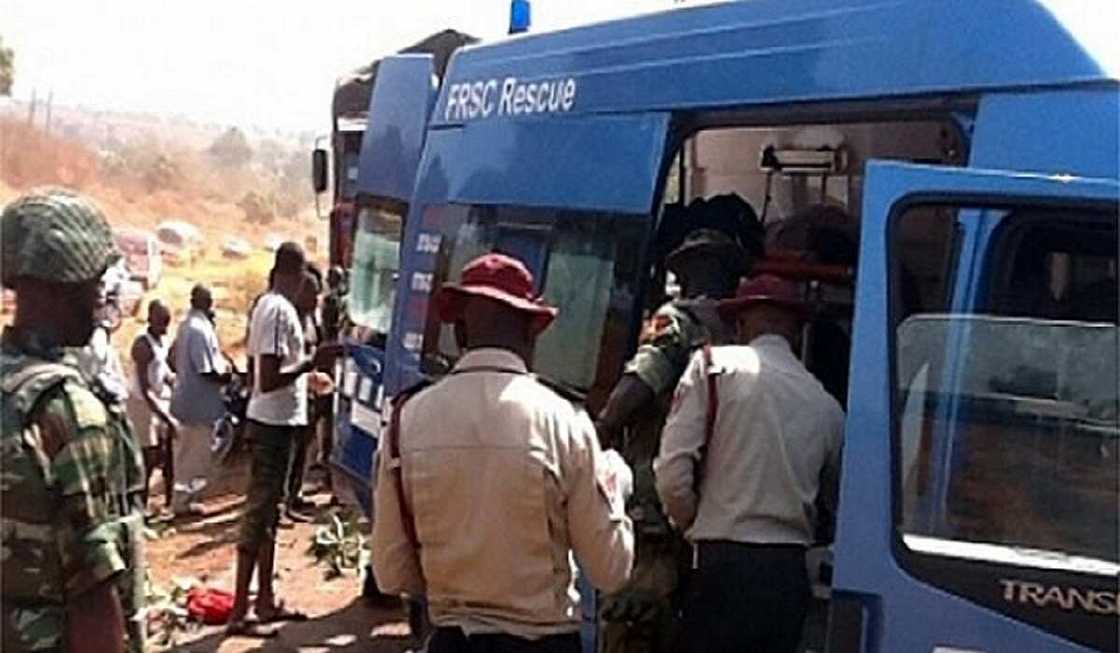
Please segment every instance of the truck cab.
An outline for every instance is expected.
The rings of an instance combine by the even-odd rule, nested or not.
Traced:
[[[430,308],[431,296],[475,255],[496,250],[524,259],[560,316],[539,341],[531,365],[537,373],[584,394],[587,410],[598,411],[637,345],[643,320],[664,296],[665,278],[658,240],[692,200],[735,192],[764,215],[770,249],[757,268],[796,279],[816,312],[800,348],[808,368],[836,380],[847,411],[840,500],[832,551],[832,583],[820,587],[819,629],[807,635],[804,650],[877,651],[1114,650],[1117,645],[1118,512],[1117,245],[1120,55],[1101,25],[1069,2],[1006,2],[998,13],[974,2],[762,0],[687,8],[463,49],[452,62],[431,116],[406,217],[383,370],[387,396],[446,373],[460,353],[456,341]],[[823,205],[848,243],[797,238],[798,222]]]

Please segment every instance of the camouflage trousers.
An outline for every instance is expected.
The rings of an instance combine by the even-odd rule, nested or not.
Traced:
[[[616,593],[602,596],[599,614],[599,653],[670,653],[677,650],[676,645],[680,630],[678,590],[681,576],[680,567],[685,544],[677,535],[669,533],[650,537],[637,536],[634,566],[631,579],[625,588]]]

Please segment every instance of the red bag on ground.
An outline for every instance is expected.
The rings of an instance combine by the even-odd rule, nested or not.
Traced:
[[[232,612],[234,597],[232,593],[218,589],[199,587],[192,587],[187,594],[187,611],[191,617],[207,625],[219,625],[227,623]]]

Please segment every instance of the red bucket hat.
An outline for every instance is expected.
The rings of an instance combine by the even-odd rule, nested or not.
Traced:
[[[802,298],[796,283],[771,275],[760,275],[741,282],[735,297],[720,301],[718,307],[720,315],[725,319],[731,319],[750,306],[760,304],[770,304],[785,308],[797,314],[800,318],[805,319],[810,316],[810,307]]]
[[[491,253],[479,257],[466,264],[462,271],[459,283],[449,283],[442,286],[435,298],[439,319],[444,322],[454,322],[461,318],[467,300],[471,297],[484,297],[500,301],[513,309],[527,313],[532,317],[534,333],[539,333],[549,326],[558,313],[558,309],[543,303],[534,292],[535,283],[532,275],[521,261],[503,254]]]

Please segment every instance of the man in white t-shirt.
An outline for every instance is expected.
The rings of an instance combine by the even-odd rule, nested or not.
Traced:
[[[270,637],[276,632],[260,628],[259,624],[281,621],[306,619],[306,615],[286,607],[275,598],[272,583],[276,529],[294,442],[308,422],[308,388],[322,393],[330,390],[330,377],[313,369],[334,355],[334,346],[319,347],[311,357],[304,350],[303,326],[294,305],[304,283],[305,255],[297,243],[286,242],[277,249],[270,290],[257,303],[251,316],[247,352],[254,362],[253,386],[248,409],[247,437],[252,441],[252,464],[239,540],[235,599],[228,630],[231,634]],[[258,570],[258,591],[255,607],[257,622],[246,622],[249,589],[254,569]]]

